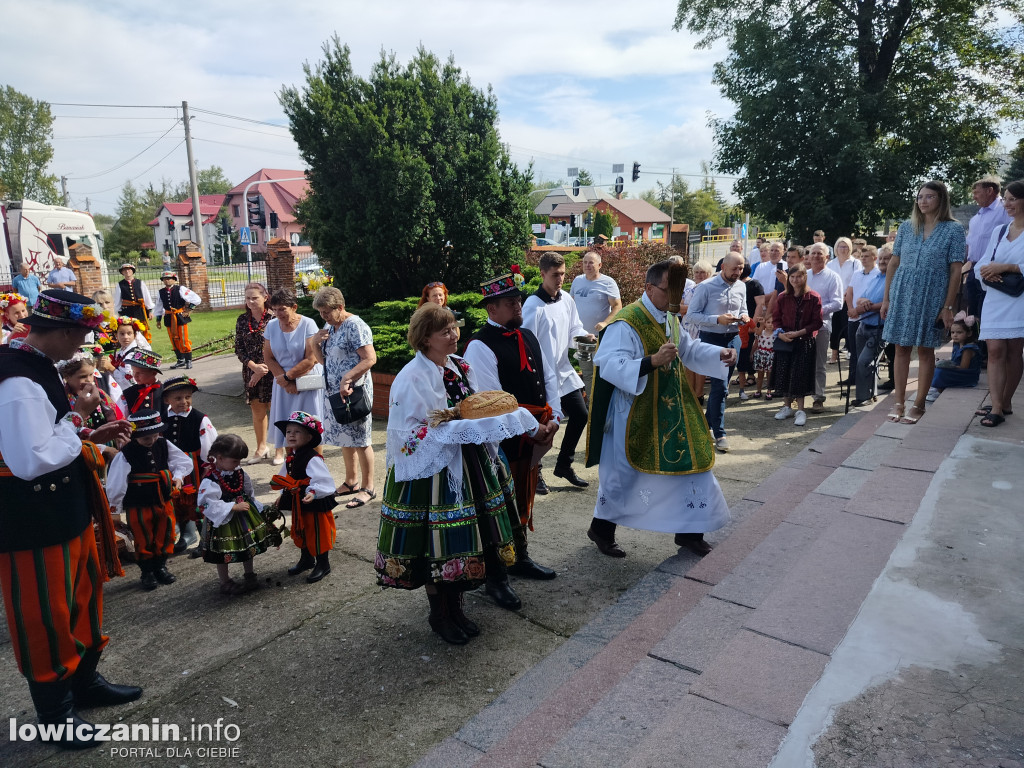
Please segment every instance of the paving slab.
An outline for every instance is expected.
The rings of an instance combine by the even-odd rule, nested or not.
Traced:
[[[804,556],[783,578],[748,620],[746,626],[753,631],[826,654],[830,653],[842,639],[874,582],[885,566],[905,527],[891,522],[842,513],[811,545]]]
[[[847,504],[847,500],[840,497],[811,493],[800,502],[784,520],[789,523],[815,528],[824,528],[829,526],[836,515],[844,510]]]
[[[785,735],[786,729],[781,726],[700,697],[688,695],[672,707],[671,714],[643,741],[638,745],[628,762],[623,764],[627,768],[665,768],[669,766],[691,768],[762,768],[771,759]],[[605,764],[599,761],[591,765]]]
[[[415,764],[415,768],[470,768],[483,756],[482,752],[459,740],[455,737],[448,737],[426,756]]]
[[[871,434],[864,443],[842,462],[842,466],[865,470],[874,470],[882,463],[883,459],[900,446],[900,441],[894,439]]]
[[[736,635],[718,657],[691,687],[691,694],[711,700],[772,723],[785,726],[792,722],[806,694],[817,681],[828,662],[826,655],[745,630]]]
[[[951,452],[964,432],[963,427],[936,427],[920,423],[901,440],[903,448],[937,453],[944,457]]]
[[[870,411],[863,411],[858,414],[860,417],[857,421],[843,436],[853,440],[868,440],[885,420],[889,404],[884,398]],[[850,417],[856,412],[851,412]]]
[[[671,664],[650,658],[642,660],[603,698],[545,755],[537,762],[545,768],[589,768],[597,764],[620,766],[627,763],[634,750],[661,721],[672,716],[672,711],[697,677],[695,673],[684,671]]]
[[[819,529],[782,522],[730,573],[711,590],[711,596],[751,608],[756,608],[790,569],[800,560],[806,550],[821,533]]]
[[[878,428],[874,434],[881,436],[902,439],[910,435],[914,428],[914,425],[903,424],[886,420]]]
[[[763,506],[762,502],[751,501],[743,499],[730,505],[731,521],[725,528],[705,535],[706,540],[717,549],[721,544],[729,539],[735,531],[745,525],[751,517],[758,514]],[[702,559],[688,550],[680,548],[675,555],[666,559],[658,566],[658,570],[677,576],[687,576],[695,566]]]
[[[852,498],[871,477],[870,470],[839,466],[827,478],[814,489],[815,493],[822,495],[833,496],[847,499]]]
[[[753,609],[707,596],[702,598],[698,605],[657,644],[648,652],[651,657],[697,672],[703,672],[739,630]]]
[[[847,504],[846,510],[860,515],[906,524],[913,518],[932,478],[930,473],[883,466],[871,473],[871,480],[861,488]]]
[[[934,473],[945,459],[945,455],[934,451],[920,450],[903,446],[897,450],[893,451],[883,458],[882,465],[886,466],[930,473]]]
[[[859,440],[849,439],[842,437],[825,446],[816,457],[814,461],[815,464],[833,468],[840,466],[861,444]]]

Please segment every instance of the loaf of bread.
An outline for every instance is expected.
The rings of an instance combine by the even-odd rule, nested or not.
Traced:
[[[518,402],[514,396],[504,391],[497,390],[495,391],[483,391],[472,394],[458,404],[460,417],[464,419],[476,419],[497,416],[513,412],[518,408]]]

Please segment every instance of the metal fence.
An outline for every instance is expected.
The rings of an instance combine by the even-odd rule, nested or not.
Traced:
[[[251,266],[247,264],[237,264],[207,267],[210,309],[220,309],[244,304],[245,285],[251,281],[257,281],[267,284],[267,261],[261,260],[252,262]],[[159,290],[164,286],[160,278],[164,270],[163,266],[138,265],[135,277],[144,282],[155,302]],[[116,285],[123,277],[114,267],[108,270],[111,291],[116,290]]]

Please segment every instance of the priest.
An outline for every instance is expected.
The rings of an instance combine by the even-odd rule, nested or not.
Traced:
[[[599,463],[599,486],[594,516],[587,534],[603,554],[614,557],[627,556],[615,540],[616,525],[675,534],[675,543],[702,556],[712,551],[703,534],[723,527],[730,518],[728,506],[713,472],[715,452],[706,418],[683,373],[686,368],[705,376],[725,378],[736,357],[735,350],[697,341],[681,332],[678,348],[666,335],[669,260],[654,264],[647,270],[644,295],[620,311],[603,331],[595,359],[595,382],[588,426],[587,467]]]

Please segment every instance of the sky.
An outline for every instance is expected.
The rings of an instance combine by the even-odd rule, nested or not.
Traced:
[[[711,161],[714,147],[708,117],[728,117],[732,110],[711,82],[713,65],[725,56],[725,45],[697,50],[694,35],[672,30],[676,4],[670,0],[539,2],[535,0],[455,0],[363,2],[317,0],[155,3],[144,0],[0,0],[0,14],[6,30],[0,52],[0,83],[52,104],[54,123],[52,174],[67,176],[72,207],[113,215],[121,188],[128,179],[137,186],[185,180],[188,169],[180,102],[189,101],[196,164],[202,169],[217,164],[235,184],[262,167],[296,169],[304,167],[277,98],[280,88],[304,83],[303,63],[322,60],[322,46],[334,33],[350,47],[354,71],[365,78],[383,50],[406,63],[420,45],[445,59],[449,54],[476,87],[493,87],[500,113],[499,132],[514,161],[522,167],[533,161],[535,181],[566,180],[568,167],[587,168],[599,184],[613,184],[612,163],[625,164],[625,188],[632,196],[670,180],[673,167],[692,184],[698,183],[702,161]],[[633,162],[641,163],[641,179],[634,185],[630,179]],[[718,185],[728,193],[731,181],[720,177]],[[132,105],[116,108],[72,105]]]

